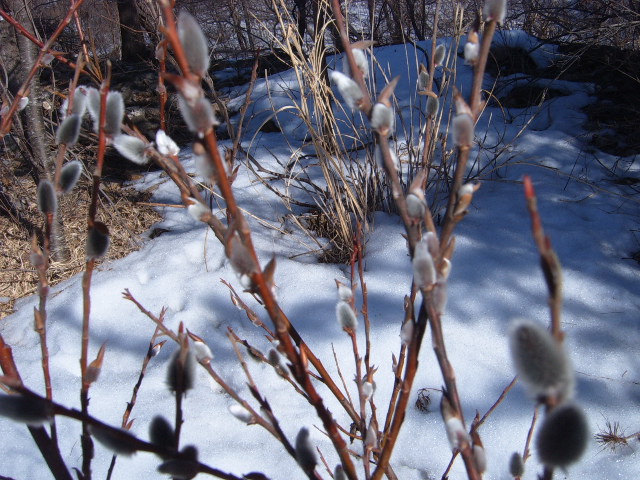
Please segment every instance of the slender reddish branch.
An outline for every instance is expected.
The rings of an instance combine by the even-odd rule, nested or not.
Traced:
[[[41,49],[46,45],[40,40],[33,35],[19,22],[4,10],[0,8],[0,16],[5,20],[22,35],[24,36]],[[62,52],[54,51],[47,52],[52,55],[58,60],[73,68],[77,67],[75,63],[67,59]]]
[[[70,8],[62,21],[58,25],[53,34],[41,48],[38,56],[29,73],[16,94],[13,102],[8,112],[6,113],[0,126],[0,138],[4,138],[10,131],[13,117],[16,112],[21,99],[25,96],[31,82],[40,68],[45,54],[50,52],[52,46],[57,39],[70,22],[73,15],[84,2],[84,0],[77,0]]]
[[[561,266],[558,258],[552,247],[550,238],[544,232],[541,219],[537,207],[537,200],[534,187],[530,177],[525,175],[524,182],[525,196],[531,219],[532,234],[540,255],[540,260],[541,266],[549,292],[549,301],[551,317],[551,331],[555,338],[561,343],[564,336],[561,329],[561,315],[563,295],[562,290],[563,283]]]

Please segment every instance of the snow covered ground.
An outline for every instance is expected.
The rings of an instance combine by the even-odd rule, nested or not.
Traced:
[[[567,334],[566,344],[577,373],[577,401],[584,407],[592,434],[616,420],[628,434],[640,431],[640,266],[628,257],[639,246],[632,230],[638,230],[638,197],[611,183],[611,172],[626,165],[635,174],[639,167],[633,158],[618,159],[587,148],[581,138],[584,115],[579,108],[591,101],[591,85],[562,83],[567,95],[548,100],[524,133],[514,138],[534,110],[503,111],[492,105],[483,115],[475,137],[498,138],[511,145],[498,161],[511,160],[498,174],[483,173],[470,212],[458,228],[444,327],[448,353],[455,369],[466,419],[487,411],[514,376],[505,335],[512,319],[522,317],[548,322],[546,290],[532,237],[520,181],[524,173],[532,176],[537,191],[541,216],[564,268],[565,294],[563,327]],[[104,341],[108,347],[100,380],[91,389],[90,413],[111,424],[119,425],[155,326],[120,294],[126,288],[147,308],[157,314],[167,306],[167,325],[175,330],[181,321],[206,341],[215,354],[214,368],[249,401],[245,378],[226,335],[228,327],[266,353],[270,346],[263,335],[229,299],[229,290],[219,281],[224,278],[241,290],[223,250],[210,232],[181,209],[165,208],[160,228],[169,230],[124,259],[101,265],[92,282],[91,359]],[[335,320],[336,280],[347,281],[348,271],[341,265],[320,264],[304,252],[307,239],[299,233],[283,234],[281,218],[287,213],[279,200],[242,168],[234,185],[240,206],[275,227],[250,219],[255,243],[263,263],[275,254],[277,293],[282,308],[330,371],[335,373],[333,347],[350,390],[356,393],[350,340]],[[238,475],[258,470],[275,480],[305,478],[302,472],[274,439],[257,426],[245,426],[227,411],[234,402],[199,368],[196,386],[186,397],[182,445],[196,444],[203,462]],[[383,412],[393,385],[392,355],[399,352],[403,300],[411,285],[411,267],[399,219],[386,213],[377,213],[367,244],[366,271],[372,326],[372,364],[378,366],[376,399]],[[70,407],[79,407],[79,365],[82,308],[80,275],[53,288],[49,304],[49,343],[55,400]],[[391,463],[401,480],[439,479],[452,456],[438,408],[439,392],[431,390],[432,405],[428,413],[411,406]],[[508,464],[512,451],[523,451],[534,403],[517,384],[480,430],[488,457],[487,480],[509,480]],[[331,466],[338,462],[311,407],[266,365],[250,362],[251,372],[291,440],[305,426]],[[12,348],[23,379],[32,390],[44,392],[37,336],[32,329],[35,296],[20,301],[18,312],[0,323],[0,331]],[[554,478],[591,479],[640,478],[637,439],[611,453],[592,438],[582,461]],[[132,414],[134,434],[146,439],[150,421],[158,413],[173,418],[174,399],[165,382],[167,362],[176,346],[169,342],[152,361]],[[50,477],[25,427],[0,418],[0,475],[22,480]],[[404,76],[396,92],[401,106],[415,88],[415,67],[408,74],[405,59],[415,57],[412,47],[395,46],[377,49],[377,61]],[[113,479],[160,479],[157,457],[142,453],[118,460]],[[82,464],[78,422],[58,419],[62,453],[71,467]],[[427,336],[414,389],[442,387],[442,379]],[[276,167],[270,154],[289,156],[282,134],[258,134],[252,152],[261,162]],[[155,202],[180,203],[177,189],[161,173],[149,173],[139,187],[157,186]],[[112,453],[97,444],[94,478],[104,478]],[[458,58],[456,86],[468,92],[471,70]],[[349,427],[349,419],[330,395],[324,397],[340,424]],[[535,454],[527,463],[524,479],[533,480],[541,469]],[[462,463],[458,459],[449,478],[466,479]],[[267,87],[261,82],[256,87],[256,110]],[[289,87],[295,87],[290,72],[279,75]],[[190,171],[196,168],[186,154],[183,161]],[[248,295],[244,300],[263,313]],[[296,129],[291,119],[282,123]],[[287,102],[285,93],[275,102]]]

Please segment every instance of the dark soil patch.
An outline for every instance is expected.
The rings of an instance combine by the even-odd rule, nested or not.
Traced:
[[[567,60],[545,73],[549,75],[560,75],[560,79],[593,83],[596,87],[596,101],[583,109],[588,117],[585,128],[591,132],[590,143],[596,148],[606,153],[618,156],[628,156],[640,153],[640,97],[640,52],[605,46],[589,46],[578,44],[560,45],[560,52],[566,56]]]

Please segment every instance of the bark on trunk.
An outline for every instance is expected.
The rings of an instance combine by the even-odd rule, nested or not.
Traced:
[[[145,42],[143,30],[135,0],[118,0],[117,5],[120,22],[121,52],[121,59],[125,62],[139,62],[149,59],[151,53]]]

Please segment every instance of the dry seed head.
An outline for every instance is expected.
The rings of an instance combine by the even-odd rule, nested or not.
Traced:
[[[471,116],[463,113],[455,116],[452,122],[452,133],[454,145],[460,148],[469,148],[473,144],[474,134],[474,123]]]
[[[34,426],[38,426],[49,421],[52,417],[52,409],[50,403],[43,398],[35,396],[15,395],[10,395],[0,394],[0,415],[8,418],[14,421]]]
[[[56,132],[56,143],[71,146],[77,142],[79,136],[81,124],[81,117],[75,113],[65,118],[59,126]]]
[[[554,397],[560,400],[570,398],[573,392],[574,379],[573,370],[563,348],[543,326],[535,322],[521,319],[514,322],[509,333],[511,355],[518,375],[522,381],[536,398]]]
[[[336,316],[340,325],[341,325],[343,329],[347,329],[356,330],[358,321],[355,313],[351,306],[345,301],[342,300],[337,303],[336,308]]]
[[[296,457],[299,464],[305,472],[312,472],[317,464],[317,459],[314,448],[309,440],[309,432],[306,427],[301,428],[296,437],[295,446]]]
[[[510,475],[516,478],[522,477],[524,474],[524,463],[521,455],[517,452],[513,452],[510,458],[509,465],[509,469]]]
[[[417,287],[421,289],[427,289],[432,287],[436,282],[436,271],[432,257],[429,252],[427,243],[425,239],[423,239],[417,243],[414,249],[414,254],[412,263],[413,267],[414,281]]]
[[[110,239],[108,227],[103,222],[95,222],[88,232],[86,244],[86,254],[88,259],[97,259],[103,257],[108,250],[110,243]]]
[[[38,185],[37,194],[37,202],[39,211],[46,215],[55,213],[57,209],[57,198],[54,186],[49,180],[41,180]]]
[[[435,66],[441,66],[444,60],[446,52],[446,48],[444,44],[441,44],[437,46],[437,47],[434,54],[434,62]]]
[[[209,51],[207,39],[197,21],[194,17],[185,10],[181,10],[177,20],[179,39],[183,46],[189,67],[198,76],[203,77],[209,69]]]
[[[228,407],[230,413],[236,418],[245,424],[249,424],[253,422],[253,416],[250,412],[240,405],[236,404],[233,404]]]
[[[82,164],[77,160],[73,160],[62,167],[60,175],[60,181],[59,188],[62,193],[67,193],[73,189],[77,182],[82,172]]]
[[[119,429],[112,429],[99,425],[92,424],[89,428],[94,438],[105,447],[114,452],[120,455],[129,456],[133,455],[138,450],[135,446],[137,439],[127,431]]]
[[[426,110],[426,114],[429,116],[435,116],[439,108],[439,101],[438,97],[430,96],[427,97]]]
[[[506,0],[486,0],[483,10],[483,13],[485,21],[493,21],[495,20],[498,24],[502,24],[504,21],[506,13]]]
[[[358,84],[346,75],[336,71],[331,71],[329,75],[331,80],[335,83],[343,99],[351,110],[357,109],[364,95],[363,94]]]
[[[113,145],[121,155],[130,161],[138,165],[143,165],[148,162],[148,158],[146,152],[148,144],[139,138],[124,134],[115,136],[113,140]]]
[[[180,150],[176,143],[168,136],[164,130],[158,130],[155,137],[156,145],[158,151],[161,155],[170,156],[174,156],[178,155]]]
[[[175,440],[175,433],[173,428],[167,419],[160,415],[156,415],[153,419],[149,427],[149,436],[151,443],[169,449],[173,448]]]
[[[582,409],[570,402],[559,406],[548,412],[537,434],[536,441],[536,449],[541,462],[548,467],[566,467],[575,462],[581,457],[587,446],[590,435],[588,424]]]

